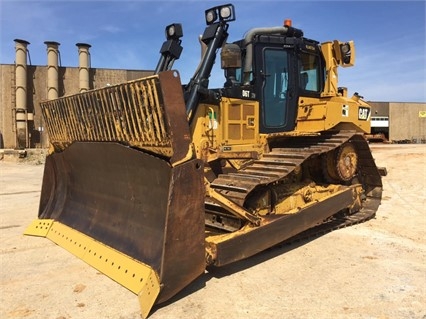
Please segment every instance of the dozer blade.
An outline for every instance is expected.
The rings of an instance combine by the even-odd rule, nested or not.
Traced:
[[[160,75],[123,84],[46,102],[42,105],[51,143],[56,150],[46,158],[38,218],[27,230],[26,234],[47,237],[140,296],[143,317],[147,316],[153,304],[166,301],[205,271],[204,226],[204,199],[205,193],[202,162],[190,156],[190,138],[180,81],[175,72],[165,72]]]
[[[75,255],[88,263],[100,271],[107,274],[113,279],[121,283],[132,292],[138,295],[141,308],[141,314],[145,319],[148,315],[150,310],[155,302],[160,290],[160,282],[157,273],[149,266],[127,256],[59,222],[48,219],[40,219],[33,222],[27,229],[25,235],[35,235],[45,237],[51,240],[55,243],[63,247]]]

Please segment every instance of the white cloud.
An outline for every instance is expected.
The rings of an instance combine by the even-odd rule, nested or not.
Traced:
[[[117,27],[119,26],[111,25],[104,25],[99,28],[101,32],[111,33],[112,34],[116,34],[124,31],[123,28]]]

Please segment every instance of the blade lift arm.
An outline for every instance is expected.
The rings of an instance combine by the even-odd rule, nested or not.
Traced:
[[[154,74],[158,74],[160,72],[171,70],[173,64],[180,56],[183,49],[181,45],[181,39],[180,39],[183,35],[182,25],[177,23],[173,23],[175,24],[168,25],[165,30],[166,36],[166,40],[163,44],[160,50],[161,56],[158,63],[156,68]]]
[[[228,36],[227,30],[229,25],[228,22],[235,20],[235,13],[234,6],[229,4],[212,8],[205,11],[205,14],[207,26],[200,40],[208,46],[203,56],[199,67],[186,87],[184,93],[188,120],[191,124],[197,106],[202,95],[208,95],[211,93],[208,89],[209,79],[216,57],[217,50],[221,47],[226,40]]]

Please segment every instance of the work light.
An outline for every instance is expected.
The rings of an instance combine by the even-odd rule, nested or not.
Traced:
[[[352,55],[351,44],[350,42],[348,42],[341,44],[340,47],[342,59],[344,64],[353,64],[353,59]]]
[[[226,4],[228,5],[224,5],[211,8],[205,11],[205,17],[207,26],[208,25],[210,25],[219,21],[234,21],[235,19],[234,6],[231,4]]]
[[[167,40],[174,39],[178,39],[183,36],[182,24],[175,23],[174,24],[168,25],[165,30],[166,32],[166,36]]]
[[[212,10],[208,10],[210,11],[206,11],[206,22],[208,25],[214,23],[217,19],[217,15],[216,11]]]

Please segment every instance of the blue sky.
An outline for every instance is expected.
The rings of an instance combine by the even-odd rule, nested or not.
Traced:
[[[167,1],[96,1],[52,0],[36,1],[0,0],[0,64],[13,64],[15,55],[13,39],[18,38],[30,41],[29,49],[32,65],[45,65],[47,61],[45,41],[56,41],[61,43],[60,48],[62,66],[78,66],[77,41],[92,44],[91,53],[92,68],[155,69],[159,56],[159,50],[164,40],[164,27],[171,23],[182,23],[184,32],[182,57],[173,66],[180,71],[183,82],[187,82],[198,64],[200,56],[200,49],[197,38],[205,29],[204,10],[213,6],[232,2],[236,9],[236,21],[230,23],[228,42],[241,39],[248,30],[255,27],[269,27],[282,25],[284,19],[291,18],[294,26],[303,30],[306,37],[322,42],[338,39],[342,41],[355,40],[357,58],[355,67],[340,69],[339,85],[348,87],[349,94],[357,92],[370,101],[426,102],[426,34],[425,29],[426,1],[241,1],[196,1],[171,0]],[[211,86],[221,86],[224,81],[218,59],[211,77]]]

